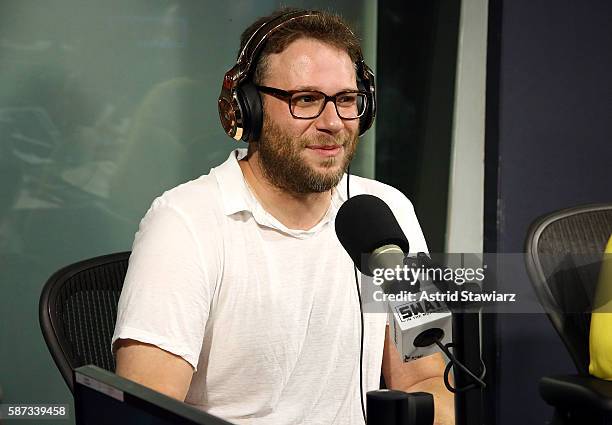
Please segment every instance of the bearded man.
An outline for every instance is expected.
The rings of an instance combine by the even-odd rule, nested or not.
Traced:
[[[233,150],[227,161],[200,178],[174,188],[155,200],[144,218],[136,235],[122,296],[113,340],[119,374],[237,424],[363,424],[360,394],[378,388],[381,371],[389,388],[434,393],[437,423],[453,424],[453,401],[442,380],[444,363],[439,355],[404,364],[389,336],[384,314],[365,314],[363,320],[363,364],[360,364],[360,316],[353,264],[334,233],[334,217],[347,196],[347,168],[357,148],[361,122],[371,99],[359,84],[355,65],[361,55],[358,40],[340,17],[322,12],[300,12],[287,20],[285,9],[255,22],[242,35],[241,53],[254,35],[263,41],[247,78],[261,106],[262,123],[251,124],[248,149]],[[383,199],[393,210],[414,251],[428,250],[410,201],[396,189],[373,180],[351,176],[351,194],[369,193]],[[256,32],[277,18],[280,23],[263,36]],[[237,116],[222,112],[221,119],[236,125]],[[364,375],[360,392],[360,373]]]

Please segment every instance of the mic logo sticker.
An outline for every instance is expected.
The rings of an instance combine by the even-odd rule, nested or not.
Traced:
[[[444,309],[445,307],[441,302],[435,301],[430,302],[425,300],[412,303],[402,304],[395,307],[395,309],[401,321],[405,322],[430,313],[437,312]]]

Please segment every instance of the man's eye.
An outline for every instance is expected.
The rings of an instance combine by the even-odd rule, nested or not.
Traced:
[[[347,95],[342,95],[337,97],[337,103],[341,105],[352,105],[356,100],[356,95],[352,94],[345,94]]]
[[[305,94],[301,95],[295,95],[293,99],[294,104],[299,105],[306,105],[311,104],[317,101],[317,97],[311,94]]]

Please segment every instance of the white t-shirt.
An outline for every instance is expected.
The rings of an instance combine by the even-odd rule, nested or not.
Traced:
[[[363,424],[359,397],[359,309],[352,261],[337,239],[334,228],[334,218],[339,207],[346,199],[346,175],[333,191],[331,206],[323,220],[309,230],[290,230],[264,210],[247,187],[237,160],[246,154],[246,150],[235,150],[227,161],[206,175],[168,191],[154,201],[137,231],[121,297],[113,340],[128,338],[151,344],[182,357],[193,366],[195,371],[185,402],[237,424]],[[427,251],[425,241],[410,201],[396,189],[372,180],[351,176],[351,196],[366,193],[380,197],[390,206],[410,242],[411,252]],[[364,314],[364,393],[379,388],[386,314]]]

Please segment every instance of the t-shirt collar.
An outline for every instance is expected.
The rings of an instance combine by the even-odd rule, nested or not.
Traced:
[[[238,161],[245,157],[248,149],[234,149],[224,163],[212,169],[211,173],[215,176],[221,190],[223,213],[228,216],[244,211],[250,212],[260,225],[271,227],[296,237],[307,237],[318,232],[321,228],[334,219],[339,208],[346,199],[346,173],[338,184],[332,191],[332,198],[330,207],[325,216],[319,223],[309,230],[301,230],[289,229],[265,210],[251,192],[248,187]]]

